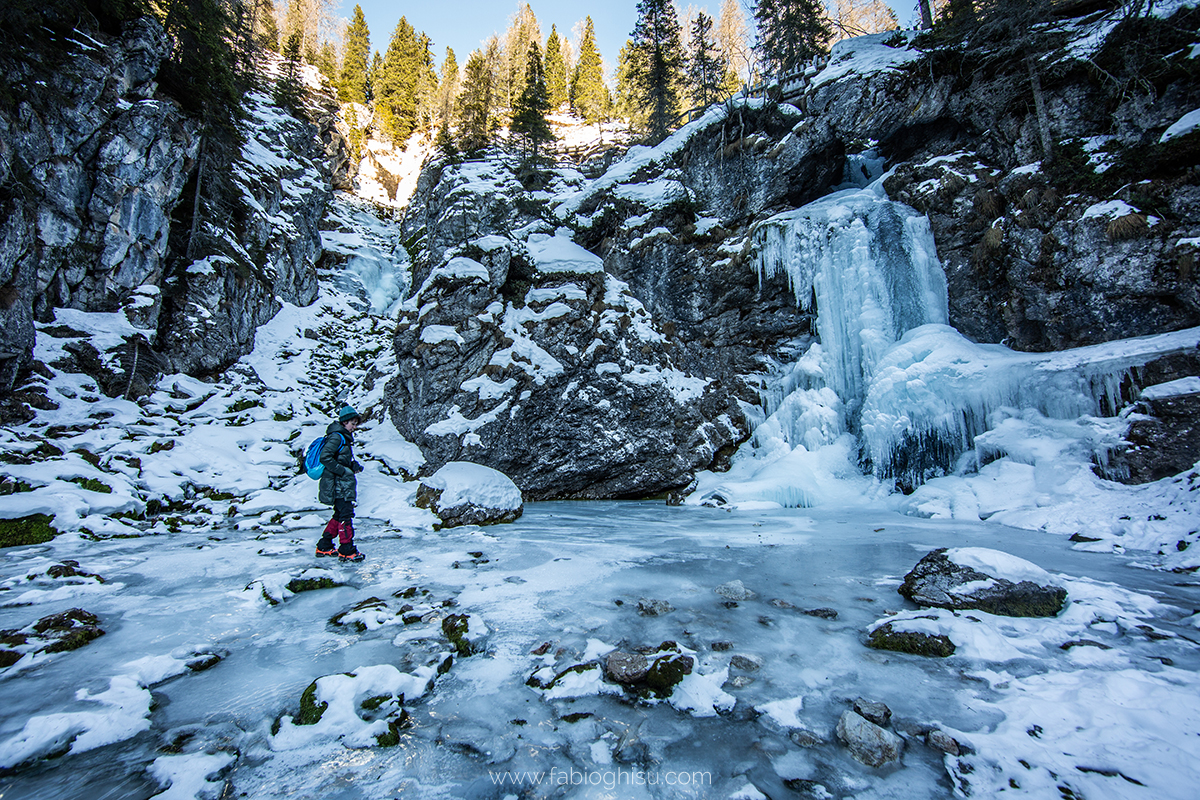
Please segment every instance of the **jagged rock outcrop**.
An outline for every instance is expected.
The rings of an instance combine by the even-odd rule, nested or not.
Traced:
[[[8,392],[30,359],[35,320],[48,321],[57,307],[110,312],[123,309],[161,368],[197,373],[223,368],[252,347],[255,328],[278,311],[278,298],[303,305],[315,298],[320,239],[317,228],[331,194],[331,179],[345,182],[349,158],[328,103],[313,102],[310,123],[274,109],[266,95],[252,95],[239,133],[213,125],[205,129],[159,89],[157,77],[171,46],[157,20],[142,18],[107,25],[118,32],[79,29],[66,36],[43,29],[47,39],[7,55],[7,81],[15,102],[0,109],[0,211],[0,392]],[[119,372],[124,355],[114,352],[99,355]]]
[[[156,95],[157,68],[168,51],[168,40],[156,21],[144,19],[131,22],[120,36],[103,36],[105,46],[97,47],[84,34],[41,52],[31,49],[11,62],[6,81],[18,97],[0,112],[0,175],[3,227],[0,236],[0,278],[4,296],[0,306],[0,346],[10,357],[0,361],[0,391],[7,391],[29,359],[34,338],[33,317],[45,319],[56,305],[114,312],[137,285],[159,282],[164,272],[171,211],[179,199],[199,148],[198,125],[183,114],[175,102]]]
[[[453,460],[469,460],[497,469],[513,479],[527,499],[629,497],[652,495],[687,486],[694,470],[711,465],[719,452],[746,436],[746,423],[736,404],[707,379],[681,370],[673,359],[675,348],[671,334],[658,328],[625,285],[603,271],[601,260],[539,220],[524,216],[516,204],[530,202],[502,162],[439,164],[423,176],[408,225],[426,236],[413,281],[418,288],[399,316],[396,338],[398,374],[387,387],[392,419],[402,434],[423,448],[430,470]]]

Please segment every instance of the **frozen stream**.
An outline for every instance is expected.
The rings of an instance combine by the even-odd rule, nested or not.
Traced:
[[[1005,711],[1022,679],[1046,674],[1071,676],[1073,694],[1046,711],[1045,728],[1095,713],[1086,691],[1112,676],[1147,675],[1156,706],[1142,709],[1113,697],[1171,757],[1195,763],[1197,647],[1177,634],[1196,635],[1184,618],[1200,605],[1200,584],[1192,577],[1132,568],[1121,557],[1073,551],[1062,537],[952,521],[927,521],[880,511],[789,510],[735,512],[647,503],[534,503],[514,525],[435,532],[393,528],[363,521],[359,532],[366,563],[333,567],[349,585],[297,594],[272,607],[246,585],[264,575],[325,565],[310,555],[317,530],[272,526],[186,530],[179,534],[90,542],[65,536],[46,546],[0,550],[4,581],[70,558],[107,581],[78,595],[0,610],[0,628],[21,628],[38,616],[80,605],[99,616],[107,634],[86,646],[2,679],[0,740],[15,736],[30,719],[52,713],[104,712],[119,725],[121,709],[75,698],[77,689],[97,695],[141,658],[205,649],[225,654],[219,665],[154,684],[149,729],[111,745],[50,760],[0,778],[2,798],[150,797],[164,788],[146,770],[156,758],[196,759],[226,751],[225,797],[356,798],[433,797],[745,797],[770,796],[949,797],[954,790],[941,754],[921,742],[920,731],[940,725],[979,745],[978,763],[997,758]],[[912,607],[894,591],[902,577],[930,548],[992,546],[1084,581],[1071,586],[1071,604],[1097,608],[1086,620],[1021,621],[1026,653],[1017,658],[928,658],[871,650],[864,645],[868,625],[888,612]],[[435,620],[356,633],[328,620],[368,597],[386,598],[414,586],[481,618],[490,631],[477,654],[457,660],[424,697],[406,704],[413,722],[396,747],[349,748],[330,734],[286,750],[270,733],[273,720],[297,711],[301,692],[317,677],[386,663],[409,673],[441,658],[448,647]],[[761,658],[761,670],[731,670],[724,691],[737,701],[731,710],[680,709],[601,694],[551,700],[524,682],[545,663],[563,668],[613,649],[657,644],[670,639],[695,652],[700,674],[721,676],[735,655]],[[858,695],[890,705],[894,729],[908,739],[901,765],[877,770],[856,763],[832,734],[839,716]],[[1108,763],[1079,765],[1118,772],[1147,786],[1086,770],[1058,779],[1095,796],[1184,796],[1186,764],[1156,787],[1136,770],[1154,765],[1133,737],[1122,751],[1099,729],[1096,746]],[[599,782],[639,770],[672,786],[561,786],[570,770]],[[518,791],[494,785],[504,774],[556,769],[560,781]],[[758,595],[729,607],[713,588],[734,579]],[[755,706],[803,697],[789,724]],[[1125,619],[1146,610],[1146,594],[1161,602],[1143,621],[1164,638],[1150,638]],[[1053,764],[1061,743],[1027,737],[1027,746]],[[643,617],[635,611],[640,598],[667,601],[674,611]],[[1114,647],[1058,649],[1059,639],[1094,639]],[[833,621],[799,613],[815,607],[837,610]],[[797,743],[801,729],[819,741],[806,748]],[[1160,707],[1175,688],[1183,703]],[[546,658],[530,654],[544,642],[552,643]]]

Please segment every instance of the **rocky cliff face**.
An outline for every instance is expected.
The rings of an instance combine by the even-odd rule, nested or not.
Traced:
[[[710,378],[680,369],[674,334],[657,326],[626,285],[604,271],[602,261],[534,214],[545,211],[526,195],[503,159],[454,165],[441,163],[424,175],[407,225],[425,236],[415,272],[416,291],[401,312],[396,335],[398,374],[387,386],[391,417],[402,434],[422,447],[429,470],[453,460],[471,460],[511,475],[528,499],[642,497],[685,487],[693,470],[706,467],[747,434],[746,422],[735,402]]]
[[[16,63],[7,79],[18,101],[0,112],[0,182],[3,186],[4,223],[0,251],[0,276],[6,297],[0,305],[2,346],[10,356],[0,363],[0,389],[10,389],[20,369],[28,362],[34,337],[33,318],[46,319],[56,305],[115,311],[137,286],[161,282],[172,212],[194,163],[199,143],[196,124],[185,117],[173,101],[156,97],[155,75],[169,45],[160,27],[149,19],[131,23],[123,35],[98,41],[81,32],[66,48],[34,53]]]
[[[1029,68],[909,34],[869,36],[840,47],[787,103],[756,99],[713,110],[653,150],[635,149],[594,182],[563,172],[549,193],[527,193],[510,177],[489,182],[438,164],[424,175],[406,224],[409,236],[425,236],[415,294],[396,338],[400,374],[390,386],[396,426],[440,462],[454,458],[478,460],[508,472],[532,496],[628,496],[687,483],[694,468],[724,465],[714,454],[741,440],[773,404],[763,391],[768,379],[794,388],[809,378],[782,375],[818,338],[816,297],[800,297],[786,270],[761,269],[765,232],[783,214],[840,187],[862,185],[892,169],[883,185],[888,195],[927,215],[949,287],[949,322],[977,342],[1003,342],[1025,351],[1060,349],[1200,325],[1200,296],[1193,267],[1200,227],[1196,131],[1160,141],[1167,127],[1200,104],[1200,86],[1188,46],[1200,25],[1200,12],[1186,8],[1168,20],[1096,15],[1058,21],[1037,70],[1055,152],[1043,154]],[[681,403],[639,396],[614,401],[634,376],[652,369],[701,378],[704,393]],[[601,257],[604,272],[554,278],[534,257],[552,232]],[[615,278],[624,308],[643,307],[656,340],[603,329]],[[640,446],[670,454],[655,460],[654,479],[619,481]],[[592,357],[599,346],[622,355],[641,353],[643,364]],[[845,408],[830,407],[854,433],[854,398],[841,398]],[[562,369],[551,376],[527,342],[533,341]],[[959,451],[948,447],[931,469],[948,469]],[[669,432],[671,415],[680,431],[701,430],[698,438]]]
[[[30,360],[35,320],[49,321],[58,306],[93,311],[125,311],[162,369],[199,373],[224,367],[252,347],[255,328],[278,310],[278,298],[303,304],[316,297],[315,264],[320,254],[319,225],[335,179],[345,183],[348,160],[331,108],[313,104],[309,115],[318,125],[273,109],[267,96],[252,95],[239,133],[205,131],[170,98],[160,94],[155,80],[170,44],[156,21],[143,18],[126,24],[119,35],[79,31],[63,42],[17,54],[8,78],[15,103],[0,110],[0,201],[5,215],[0,234],[0,351],[0,391],[9,391]],[[101,355],[104,368],[120,372],[120,353]],[[132,381],[100,381],[130,387]]]

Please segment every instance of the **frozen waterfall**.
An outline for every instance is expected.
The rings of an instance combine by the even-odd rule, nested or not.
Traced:
[[[912,487],[939,475],[972,470],[1003,456],[1024,463],[1070,455],[1072,467],[1105,461],[1110,450],[1120,444],[1126,421],[1114,417],[1128,398],[1131,374],[1155,356],[1196,346],[1196,329],[1055,353],[1020,353],[1003,346],[973,343],[948,326],[946,283],[927,218],[908,207],[887,199],[878,180],[867,187],[847,189],[764,221],[751,232],[750,253],[762,287],[771,278],[785,274],[799,308],[815,312],[818,341],[811,344],[790,364],[777,364],[762,389],[763,409],[751,440],[739,451],[730,474],[702,476],[690,502],[806,506],[830,502],[851,503],[888,488],[881,481]]]

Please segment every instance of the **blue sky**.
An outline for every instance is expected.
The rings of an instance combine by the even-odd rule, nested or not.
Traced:
[[[433,41],[437,64],[440,65],[446,46],[452,47],[461,66],[470,52],[492,33],[503,33],[518,6],[517,0],[426,0],[422,2],[398,2],[394,0],[356,0],[363,10],[371,35],[373,50],[383,52],[400,17],[404,16],[415,29],[427,33]],[[573,26],[588,14],[592,17],[601,54],[608,69],[613,68],[618,52],[635,25],[637,0],[601,0],[595,3],[567,2],[563,0],[529,0],[541,28],[543,39],[549,34],[551,23],[557,25],[559,32],[569,35]],[[895,9],[902,25],[910,25],[916,0],[888,0]],[[715,17],[719,14],[722,0],[703,2],[691,0],[691,4]],[[341,0],[339,16],[349,19],[356,4],[355,0]],[[750,0],[742,0],[743,7],[749,9]],[[751,22],[750,11],[746,10],[747,21]]]

